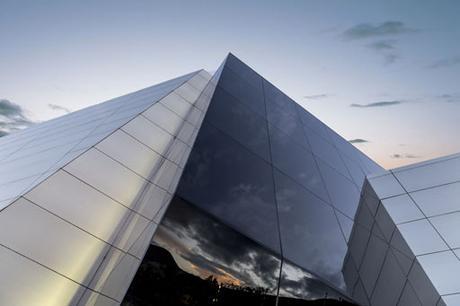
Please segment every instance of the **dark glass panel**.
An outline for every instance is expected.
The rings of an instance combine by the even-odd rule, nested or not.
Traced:
[[[276,196],[278,205],[280,228],[284,257],[289,259],[301,266],[315,272],[338,287],[344,287],[343,277],[341,271],[343,262],[346,252],[346,244],[336,218],[332,207],[328,205],[313,194],[309,192],[280,172],[275,171]]]
[[[350,218],[341,213],[336,210],[335,212],[337,216],[338,221],[341,228],[346,241],[348,242],[353,226],[353,220]]]
[[[259,114],[265,117],[265,105],[264,98],[262,90],[253,86],[245,80],[230,69],[228,67],[224,67],[218,83],[218,85],[224,89],[243,103]]]
[[[280,284],[278,306],[314,306],[312,305],[322,306],[357,305],[350,302],[342,294],[321,282],[317,277],[306,271],[294,265],[284,261],[282,267],[282,272]]]
[[[299,105],[297,105],[297,108],[299,116],[304,126],[312,130],[322,137],[326,140],[330,141],[330,134],[327,130],[324,124],[314,116]]]
[[[221,306],[250,305],[275,306],[280,268],[280,259],[251,240],[198,209],[176,197],[171,203],[165,216],[154,237],[152,244],[145,257],[126,295],[123,305],[141,306],[154,305],[168,306],[193,305],[199,306],[214,305]]]
[[[309,149],[309,146],[304,134],[302,125],[298,119],[295,111],[290,113],[289,108],[281,106],[269,98],[266,99],[267,109],[267,117],[268,121],[282,131],[287,135],[293,138],[296,142],[305,147]]]
[[[276,128],[270,126],[269,130],[272,152],[272,160],[274,165],[283,172],[314,193],[323,199],[329,201],[328,197],[315,161],[313,155],[295,142],[292,139]]]
[[[337,150],[332,144],[328,142],[323,138],[307,128],[305,128],[305,132],[310,145],[314,154],[320,158],[338,171],[343,175],[351,178],[344,163]]]
[[[177,192],[182,197],[212,214],[227,223],[233,226],[238,230],[274,250],[279,251],[279,245],[272,173],[270,165],[262,159],[248,150],[230,137],[224,134],[209,124],[204,123],[201,129],[181,179]]]
[[[296,110],[296,103],[280,90],[267,81],[265,79],[264,82],[264,88],[265,96],[267,100],[269,99],[274,102],[280,107],[284,109],[289,113],[293,115]]]
[[[210,123],[234,138],[249,149],[259,155],[266,160],[270,162],[269,144],[267,128],[267,124],[264,118],[252,111],[246,106],[222,89],[217,87],[206,115],[206,118]]]
[[[357,187],[361,189],[363,185],[365,176],[362,169],[361,168],[358,163],[354,161],[345,155],[342,154],[342,157],[345,164],[350,173],[353,180],[357,186]]]
[[[245,80],[257,89],[262,90],[262,77],[260,76],[253,70],[237,58],[231,54],[229,54],[226,60],[225,65],[229,68],[239,76]]]
[[[317,160],[319,167],[327,189],[331,198],[332,204],[340,211],[349,217],[354,219],[355,214],[359,203],[360,197],[360,193],[354,183],[320,160]]]

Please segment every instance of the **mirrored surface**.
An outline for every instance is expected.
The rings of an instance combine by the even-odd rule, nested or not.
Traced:
[[[302,126],[298,118],[295,109],[290,105],[294,102],[288,102],[288,105],[284,105],[282,106],[278,104],[271,99],[267,97],[267,117],[268,121],[294,140],[299,144],[309,149],[311,149],[305,137]],[[293,111],[289,111],[290,108]]]
[[[34,203],[63,218],[111,244],[114,230],[128,214],[128,209],[120,204],[114,201],[88,185],[67,173],[61,170],[56,173],[25,195],[25,197]]]
[[[425,219],[421,220],[415,221],[398,225],[398,229],[399,229],[402,235],[415,255],[430,253],[445,250],[448,248],[442,239],[429,222]]]
[[[406,189],[409,192],[439,185],[454,182],[460,180],[460,158],[458,157],[432,163],[398,171],[394,171],[395,176],[399,179]]]
[[[460,183],[453,183],[427,189],[414,192],[411,193],[411,197],[415,200],[420,208],[428,217],[460,210],[459,204],[460,194]]]
[[[1,273],[0,284],[0,304],[5,305],[47,305],[54,306],[69,305],[77,302],[85,289],[72,281],[4,247],[0,245],[0,269]]]
[[[255,153],[259,155],[266,160],[270,162],[269,143],[267,128],[267,124],[263,117],[252,111],[245,105],[241,103],[235,98],[222,89],[217,87],[206,115],[206,120],[225,133],[229,135]]]
[[[258,89],[262,89],[262,77],[257,73],[246,65],[233,55],[230,53],[227,57],[225,64],[226,65],[224,66],[229,68],[234,72],[238,74],[238,76],[242,78],[253,86]]]
[[[349,173],[342,159],[339,155],[335,147],[330,143],[315,133],[311,132],[307,129],[306,131],[308,140],[314,154],[330,166],[343,175],[350,178]]]
[[[335,207],[344,214],[351,218],[354,218],[359,203],[360,197],[360,193],[357,189],[356,185],[350,180],[320,160],[317,160],[318,165],[326,187],[329,195],[334,206]]]
[[[280,259],[248,238],[180,199],[176,197],[172,202],[134,279],[122,305],[255,305],[275,305],[280,265]]]
[[[254,111],[261,115],[265,117],[265,105],[263,92],[261,88],[257,88],[226,66],[225,66],[223,70],[218,83],[218,87],[221,87],[241,102],[245,104]]]
[[[277,228],[276,213],[272,175],[270,165],[256,155],[247,150],[237,142],[208,124],[204,123],[195,144],[177,190],[177,194],[195,205],[204,209],[244,233],[274,250],[279,250],[279,245]]]
[[[276,192],[280,224],[280,230],[283,248],[283,256],[308,269],[315,272],[335,285],[340,288],[344,288],[344,283],[341,270],[346,251],[346,244],[340,229],[332,207],[328,205],[311,193],[301,187],[286,176],[277,171],[275,173]]]
[[[451,250],[450,251],[442,252],[420,256],[417,258],[421,265],[440,295],[456,293],[460,292],[460,282],[458,282],[458,275],[460,275],[460,262]]]
[[[392,174],[388,174],[375,177],[370,177],[369,180],[376,195],[381,199],[406,193],[403,188]]]
[[[102,260],[108,245],[102,241],[61,219],[49,213],[25,199],[21,198],[6,208],[0,215],[0,244],[9,248],[77,282],[83,284],[87,284],[95,270]]]
[[[394,223],[399,223],[411,221],[424,218],[425,217],[418,207],[414,203],[408,195],[404,194],[399,196],[389,198],[382,200],[382,203],[391,217]]]
[[[293,141],[281,131],[271,126],[269,130],[270,134],[270,140],[272,152],[273,165],[287,175],[325,201],[329,201],[329,199],[316,163],[312,154]]]
[[[460,213],[459,212],[455,213],[446,214],[441,216],[433,217],[429,219],[435,228],[443,238],[450,247],[451,248],[460,248],[460,231],[459,233],[460,225]]]
[[[314,275],[286,261],[283,262],[280,284],[278,305],[280,306],[323,305],[329,306],[336,305],[355,305],[347,300],[344,296],[337,291],[329,287],[322,282]]]

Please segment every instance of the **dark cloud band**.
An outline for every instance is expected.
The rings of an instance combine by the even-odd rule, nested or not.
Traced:
[[[404,101],[396,100],[392,101],[382,101],[365,104],[351,104],[350,107],[361,108],[379,107],[383,107],[396,105],[404,103]]]

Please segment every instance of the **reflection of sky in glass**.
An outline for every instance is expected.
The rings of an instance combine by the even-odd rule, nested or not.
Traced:
[[[285,261],[282,268],[281,280],[279,294],[283,297],[288,297],[307,300],[313,300],[326,297],[331,298],[337,298],[342,297],[339,293],[327,287],[319,281],[317,277]]]
[[[276,257],[244,236],[200,212],[196,209],[176,199],[171,205],[153,241],[171,251],[176,261],[183,270],[204,278],[212,275],[220,282],[228,285],[247,286],[254,288],[260,287],[267,289],[272,293],[276,293],[277,282],[280,262]]]
[[[249,151],[244,147],[209,124],[204,123],[199,134],[178,188],[177,193],[182,197],[231,225],[243,233],[269,247],[274,250],[279,250],[279,243],[276,220],[276,211],[271,170],[269,164],[255,154]]]
[[[283,245],[284,256],[299,265],[310,270],[333,283],[340,288],[344,288],[344,283],[341,271],[343,262],[346,252],[346,244],[331,206],[317,198],[312,194],[302,188],[292,180],[278,172],[275,172],[275,178],[277,197],[277,201],[279,209],[280,228]]]

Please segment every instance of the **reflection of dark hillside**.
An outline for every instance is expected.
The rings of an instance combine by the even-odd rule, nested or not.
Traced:
[[[333,299],[318,299],[310,301],[303,300],[301,299],[297,299],[286,297],[282,297],[280,296],[278,301],[278,305],[281,306],[356,306],[358,305],[354,304],[344,301],[340,301]]]
[[[330,299],[320,299],[309,301],[299,299],[284,297],[279,297],[278,305],[281,306],[356,306],[356,304],[353,304],[345,301],[341,301]]]
[[[122,305],[127,306],[139,306],[156,305],[160,306],[193,305],[199,306],[214,305],[230,306],[241,305],[274,305],[275,301],[275,297],[266,294],[263,289],[256,289],[244,287],[228,286],[227,287],[219,286],[218,282],[213,278],[202,279],[180,269],[169,252],[161,247],[151,245],[127,293]]]

